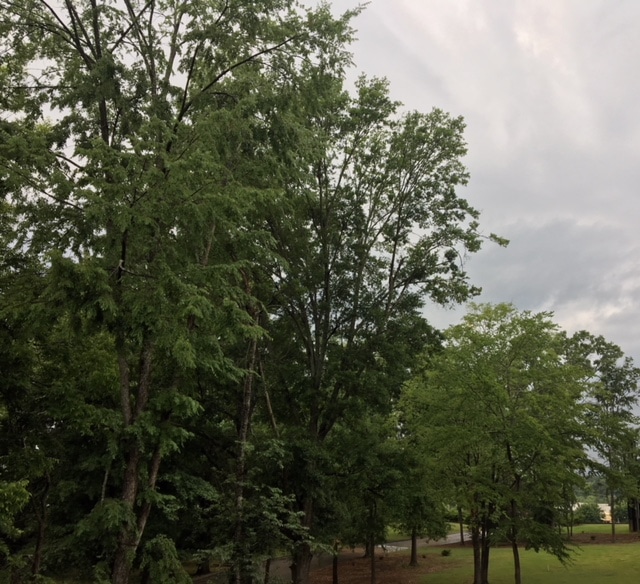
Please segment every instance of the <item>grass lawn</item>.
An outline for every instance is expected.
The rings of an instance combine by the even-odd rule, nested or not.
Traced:
[[[394,526],[387,527],[386,540],[389,542],[409,540],[411,539],[411,534]],[[448,523],[448,529],[449,533],[457,533],[459,529],[459,525],[456,523]],[[417,538],[420,540],[425,538],[421,538]]]
[[[564,566],[553,557],[543,552],[521,551],[522,579],[528,584],[623,584],[636,581],[640,570],[640,543],[627,543],[623,544],[585,545],[575,553],[571,564]],[[422,579],[422,584],[467,584],[472,581],[473,568],[471,547],[465,548],[453,548],[450,557],[433,559],[435,564],[442,566],[445,570],[429,574]],[[512,552],[510,548],[497,548],[491,550],[489,579],[492,584],[510,584],[514,581]],[[435,550],[429,551],[429,555],[439,553]]]
[[[588,533],[602,533],[611,534],[611,524],[602,523],[600,524],[590,524],[574,525],[573,530],[573,534]],[[629,533],[629,527],[627,523],[622,524],[616,524],[616,534],[625,534]]]

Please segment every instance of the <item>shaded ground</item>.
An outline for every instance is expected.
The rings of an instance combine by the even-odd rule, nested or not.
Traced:
[[[419,554],[419,566],[410,568],[408,552],[403,552],[376,553],[376,578],[378,584],[419,584],[425,575],[455,566],[457,563],[455,558],[442,556],[435,554],[429,554],[428,558],[423,554]],[[371,562],[369,558],[363,558],[361,553],[357,557],[340,559],[338,572],[340,584],[369,584],[371,580]],[[330,565],[312,571],[310,578],[310,584],[332,584],[333,580],[332,566]]]
[[[419,584],[425,575],[454,567],[459,564],[455,554],[455,549],[460,547],[459,537],[454,535],[447,541],[425,543],[423,539],[419,546],[418,567],[409,567],[409,556],[410,542],[396,542],[376,551],[376,564],[377,584]],[[363,550],[344,550],[339,556],[338,571],[340,584],[370,584],[371,559],[363,557]],[[333,584],[332,557],[327,554],[315,558],[310,577],[310,584]],[[610,533],[592,534],[575,532],[571,542],[580,546],[612,543]],[[274,561],[270,572],[272,584],[279,584],[289,581],[289,560],[283,559]],[[616,535],[616,544],[640,542],[640,533],[624,533]],[[451,556],[444,557],[437,553],[424,554],[427,547],[453,550]],[[194,579],[198,584],[205,583],[224,582],[213,575],[207,577]]]
[[[419,565],[414,568],[408,566],[409,559],[408,551],[378,553],[376,561],[377,584],[419,584],[425,575],[453,567],[457,564],[454,551],[450,557],[443,557],[437,554],[429,554],[427,558],[423,553],[419,554]],[[362,558],[362,553],[357,556],[346,558],[342,557],[339,563],[339,583],[344,584],[370,584],[370,559]],[[612,543],[610,534],[593,534],[574,533],[572,543],[582,546],[590,544],[601,544]],[[311,574],[310,584],[329,584],[333,583],[331,566],[325,566],[315,569]],[[640,533],[625,533],[616,535],[616,544],[640,542]],[[442,549],[449,548],[454,549],[460,547],[459,543],[453,542],[439,545]]]

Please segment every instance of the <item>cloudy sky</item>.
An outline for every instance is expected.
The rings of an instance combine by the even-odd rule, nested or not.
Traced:
[[[478,302],[513,302],[519,309],[554,311],[558,323],[569,331],[586,329],[618,344],[640,364],[640,120],[640,1],[629,0],[373,0],[355,22],[359,38],[352,48],[357,71],[389,78],[393,96],[411,109],[429,111],[435,106],[466,119],[471,182],[462,194],[482,213],[482,231],[496,233],[512,240],[507,249],[489,244],[466,264],[474,282],[484,288]],[[333,0],[336,13],[357,5],[355,0]],[[439,325],[457,321],[460,311],[434,317]]]

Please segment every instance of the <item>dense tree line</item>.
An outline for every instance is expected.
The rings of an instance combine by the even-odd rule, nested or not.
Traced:
[[[4,515],[4,562],[15,578],[68,572],[114,583],[129,583],[132,570],[155,582],[184,580],[178,552],[198,553],[204,570],[210,554],[231,565],[234,582],[252,582],[258,566],[277,549],[291,548],[294,583],[306,582],[313,550],[337,539],[348,521],[339,503],[344,490],[370,489],[369,510],[394,486],[393,475],[375,486],[369,464],[384,465],[385,452],[344,445],[379,438],[374,421],[388,416],[416,353],[435,336],[420,311],[427,297],[441,303],[465,300],[475,292],[462,269],[461,256],[481,247],[476,211],[456,193],[467,180],[462,120],[441,112],[404,112],[382,80],[361,79],[351,94],[344,87],[353,12],[335,18],[325,4],[310,10],[283,0],[249,2],[157,0],[79,1],[2,1],[1,8],[0,186],[3,198],[0,292],[2,296],[2,495],[13,504]],[[378,538],[370,523],[352,538]]]
[[[292,583],[305,584],[313,553],[362,543],[372,552],[391,523],[402,526],[416,538],[442,535],[447,505],[465,514],[478,555],[478,582],[486,580],[489,550],[498,537],[511,542],[516,559],[521,542],[565,556],[556,528],[570,514],[572,497],[587,466],[583,444],[592,444],[612,502],[635,492],[638,476],[632,415],[638,372],[617,347],[585,333],[567,339],[546,315],[519,314],[513,307],[483,307],[444,335],[430,327],[424,303],[463,303],[479,291],[468,281],[462,261],[486,240],[479,230],[478,213],[458,192],[466,183],[464,121],[442,111],[408,112],[392,99],[386,81],[361,77],[349,91],[346,82],[354,10],[336,18],[325,4],[310,9],[284,0],[229,1],[221,0],[0,0],[0,206],[0,562],[14,582],[64,576],[102,582],[188,582],[183,560],[195,561],[203,572],[213,561],[228,566],[232,582],[250,584],[268,576],[269,558],[285,549],[292,555]]]

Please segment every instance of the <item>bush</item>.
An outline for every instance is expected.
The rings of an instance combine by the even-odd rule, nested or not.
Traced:
[[[604,519],[604,512],[602,511],[597,503],[582,503],[578,509],[574,513],[574,525],[585,524],[593,524],[602,523]]]

